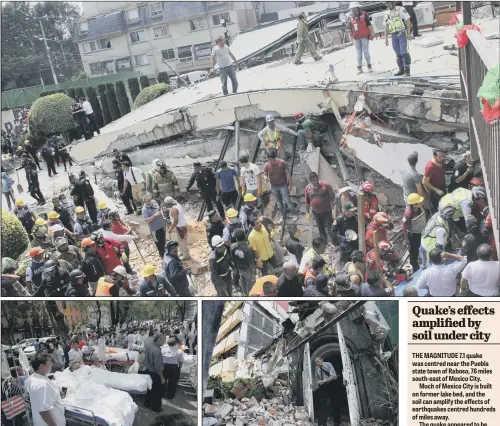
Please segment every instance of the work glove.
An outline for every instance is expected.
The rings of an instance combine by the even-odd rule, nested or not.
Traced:
[[[312,217],[311,214],[308,213],[306,216],[306,220],[310,222],[312,221]]]
[[[125,252],[124,251],[121,255],[121,258],[124,263],[127,263],[128,262],[128,258]]]
[[[244,257],[244,252],[240,250],[236,250],[235,253],[235,254],[238,258],[243,259]]]

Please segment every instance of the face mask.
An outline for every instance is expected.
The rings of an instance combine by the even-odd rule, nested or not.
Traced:
[[[215,250],[216,253],[219,254],[223,254],[225,251],[225,247],[216,247]]]

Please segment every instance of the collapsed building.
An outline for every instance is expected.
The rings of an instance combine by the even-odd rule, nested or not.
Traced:
[[[231,302],[224,312],[213,350],[209,375],[218,377],[232,386],[233,398],[216,401],[213,389],[206,390],[204,413],[206,419],[216,419],[228,424],[248,424],[263,417],[269,425],[275,422],[307,425],[314,423],[320,411],[325,411],[324,402],[318,399],[316,391],[318,387],[315,375],[315,359],[319,357],[332,364],[343,383],[341,399],[341,414],[351,425],[370,424],[378,419],[378,424],[397,424],[398,410],[397,350],[398,336],[398,308],[396,302]],[[252,396],[259,385],[265,389],[256,397],[245,397],[248,390],[252,390]],[[206,341],[209,346],[210,339],[208,335]]]

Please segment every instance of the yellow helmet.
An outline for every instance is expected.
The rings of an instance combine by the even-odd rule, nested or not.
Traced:
[[[255,201],[258,199],[251,193],[246,193],[248,194],[245,194],[244,198],[244,202],[248,202]]]
[[[229,208],[226,212],[226,216],[229,218],[233,218],[237,217],[238,213],[234,208]]]
[[[75,212],[76,214],[80,213],[85,212],[85,210],[82,206],[78,206],[75,208]]]
[[[40,226],[45,225],[48,223],[42,218],[40,217],[36,219],[35,224],[35,225]]]
[[[23,147],[22,146],[18,146],[17,150],[20,151],[24,150],[23,149]]]
[[[408,204],[411,205],[423,202],[424,200],[423,196],[422,198],[418,193],[411,193],[413,194],[409,194],[407,201]]]
[[[105,209],[107,206],[107,202],[105,201],[99,201],[98,205],[98,209]]]
[[[30,141],[29,140],[25,140],[24,143],[25,145],[29,145],[30,143]]]
[[[53,211],[49,211],[47,217],[50,219],[58,219],[60,216],[57,212]]]
[[[23,199],[17,199],[15,203],[17,205],[15,206],[21,207],[25,205],[25,203]]]
[[[146,264],[141,271],[141,275],[144,277],[148,277],[154,275],[155,271],[155,266],[151,264]]]

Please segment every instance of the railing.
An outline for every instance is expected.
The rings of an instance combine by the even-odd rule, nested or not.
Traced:
[[[473,159],[479,159],[481,164],[488,197],[493,226],[494,235],[498,245],[500,231],[499,227],[500,209],[500,121],[493,124],[487,124],[483,118],[477,93],[483,82],[484,78],[488,71],[499,63],[499,54],[498,43],[487,41],[478,31],[467,31],[470,42],[465,47],[459,51],[460,59],[460,72],[463,85],[462,88],[468,100],[470,117],[469,130],[471,145],[471,152]],[[461,2],[465,25],[471,24],[471,6],[469,2]]]

